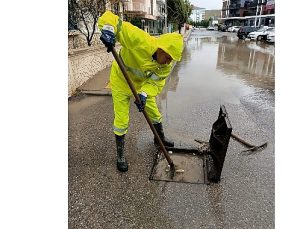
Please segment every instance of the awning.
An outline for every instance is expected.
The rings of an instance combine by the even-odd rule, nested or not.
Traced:
[[[275,14],[268,14],[264,15],[251,16],[239,17],[233,17],[223,18],[219,18],[219,20],[228,20],[232,19],[241,20],[251,19],[260,18],[275,17]]]

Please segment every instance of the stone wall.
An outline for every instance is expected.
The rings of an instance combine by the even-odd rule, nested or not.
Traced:
[[[102,45],[97,45],[99,46],[94,46],[86,48],[72,49],[68,49],[68,97],[72,96],[76,91],[76,89],[93,76],[98,72],[107,67],[110,66],[113,60],[113,56],[111,53],[107,53],[106,48]],[[120,47],[121,46],[117,45],[115,50],[119,51]]]
[[[68,34],[68,49],[75,49],[86,48],[88,47],[86,37],[78,31],[69,31]],[[99,32],[95,32],[92,39],[92,46],[97,46],[102,44],[102,42],[100,40],[100,34]]]

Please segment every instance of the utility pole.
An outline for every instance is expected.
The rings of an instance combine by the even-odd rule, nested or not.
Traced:
[[[257,3],[256,11],[255,24],[255,28],[257,26],[257,22],[258,8],[259,4]]]
[[[262,13],[263,5],[265,1],[266,0],[261,0],[260,5],[260,14],[259,23],[259,27],[261,24],[261,17]]]
[[[164,33],[165,33],[169,32],[166,30],[168,29],[167,26],[167,0],[165,0],[165,20]]]
[[[256,26],[258,11],[260,11],[259,14],[260,18],[259,16],[258,25],[259,27],[261,23],[261,17],[263,6],[263,2],[264,4],[265,0],[258,0],[256,12],[255,23],[255,28]]]

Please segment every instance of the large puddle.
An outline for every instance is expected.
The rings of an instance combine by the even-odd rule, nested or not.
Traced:
[[[165,92],[162,96],[163,101],[167,97],[173,97],[177,104],[191,102],[195,101],[200,102],[206,102],[211,100],[238,104],[243,96],[255,94],[257,90],[267,91],[273,93],[275,88],[275,49],[274,45],[270,45],[262,42],[258,43],[253,41],[245,40],[239,40],[235,34],[205,31],[201,31],[192,33],[183,53],[182,60],[175,66],[173,71],[166,86]]]

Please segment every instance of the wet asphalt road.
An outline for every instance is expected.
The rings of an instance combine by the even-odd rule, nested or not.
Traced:
[[[115,146],[114,135],[112,131],[113,113],[112,98],[108,96],[80,96],[69,100],[69,228],[274,228],[275,197],[274,146],[275,83],[274,70],[274,45],[238,40],[235,34],[196,30],[191,35],[183,54],[182,61],[176,65],[158,101],[164,120],[165,132],[176,140],[198,145],[194,138],[208,141],[212,124],[217,118],[220,104],[225,104],[234,133],[254,144],[268,142],[268,147],[262,151],[246,156],[240,152],[246,148],[231,138],[228,148],[220,183],[211,185],[148,181],[156,150],[152,142],[152,133],[142,115],[136,111],[135,106],[132,102],[129,132],[126,136],[126,152],[129,165],[129,172],[122,174],[118,172],[115,165]]]

